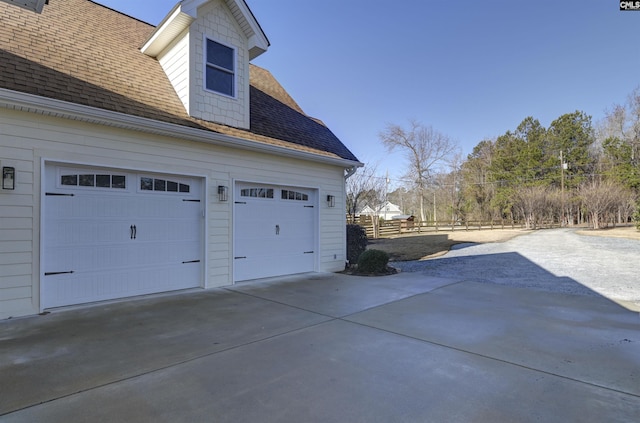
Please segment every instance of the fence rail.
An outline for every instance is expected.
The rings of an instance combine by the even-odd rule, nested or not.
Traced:
[[[463,223],[457,222],[452,224],[434,221],[389,220],[384,220],[378,221],[368,216],[360,216],[356,218],[348,216],[347,221],[363,227],[366,231],[367,237],[372,239],[397,235],[415,233],[413,234],[443,231],[455,231],[462,230],[466,231],[479,230],[506,229],[520,229],[525,228],[525,224],[521,222],[495,221],[468,221]],[[558,227],[558,224],[550,223],[539,227]]]

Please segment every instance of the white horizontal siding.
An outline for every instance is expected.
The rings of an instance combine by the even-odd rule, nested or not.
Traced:
[[[0,301],[0,319],[5,319],[17,316],[31,314],[35,313],[33,308],[32,298],[13,298],[8,300]]]
[[[38,227],[34,222],[34,171],[33,150],[27,145],[23,145],[13,126],[8,125],[13,120],[0,118],[0,166],[7,166],[14,167],[16,171],[15,180],[15,189],[11,191],[0,189],[0,318],[6,318],[16,314],[29,314],[38,311],[33,308],[32,295],[34,279],[33,269],[36,263],[33,258],[34,234]]]
[[[17,276],[13,275],[11,276],[0,276],[0,289],[22,287],[30,287],[32,282],[31,275],[27,275]]]
[[[323,247],[321,251],[321,261],[325,266],[325,271],[339,271],[344,270],[346,259],[346,221],[345,212],[346,208],[345,197],[344,173],[343,169],[333,169],[336,173],[332,180],[334,183],[327,188],[327,190],[321,198],[321,210],[325,210],[321,223],[321,243]],[[335,208],[329,208],[326,204],[326,195],[335,195]]]
[[[19,287],[0,289],[0,304],[5,301],[9,300],[24,299],[31,299],[32,295],[31,286],[25,287]]]
[[[33,115],[28,113],[2,110],[0,114],[0,161],[3,165],[11,160],[18,172],[16,192],[0,194],[0,257],[0,291],[1,315],[7,317],[6,310],[19,314],[32,314],[38,312],[39,296],[39,273],[40,176],[42,160],[55,162],[154,172],[203,176],[206,180],[206,251],[205,288],[231,284],[233,236],[232,229],[233,181],[249,181],[317,189],[321,225],[318,229],[320,248],[319,271],[339,271],[344,263],[344,196],[343,169],[339,167],[200,143],[186,141],[66,120]],[[217,185],[229,186],[229,201],[222,203],[218,201]],[[328,208],[325,197],[330,194],[336,197],[336,208]],[[33,296],[26,301],[22,297],[28,289]]]

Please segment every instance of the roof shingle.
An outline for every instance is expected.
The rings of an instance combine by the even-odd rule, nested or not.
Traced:
[[[0,2],[0,87],[7,89],[199,129],[206,130],[252,141],[353,161],[358,160],[325,125],[306,115],[298,105],[267,70],[250,65],[250,131],[193,118],[188,115],[158,61],[142,53],[138,48],[156,28],[150,25],[88,0],[50,0],[41,15]]]

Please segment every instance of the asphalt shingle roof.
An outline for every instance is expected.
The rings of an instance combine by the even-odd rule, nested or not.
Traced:
[[[352,152],[321,122],[306,115],[268,70],[250,65],[250,130],[242,129],[190,117],[157,60],[142,53],[139,48],[156,28],[148,24],[88,0],[50,0],[40,15],[5,3],[0,3],[0,88],[22,92],[194,128],[202,129],[265,144],[278,146],[325,156],[357,161]]]

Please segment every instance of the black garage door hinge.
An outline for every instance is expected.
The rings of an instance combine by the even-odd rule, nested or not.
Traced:
[[[182,264],[197,263],[201,262],[199,261],[201,260],[193,260],[191,261],[183,261]]]
[[[313,251],[305,251],[304,254],[312,254],[315,252]]]
[[[248,204],[246,202],[242,202],[236,201],[235,204]]]
[[[234,257],[234,259],[245,259],[248,257],[244,256],[238,256]]]
[[[201,200],[197,199],[184,199],[181,201],[186,202],[201,202]]]
[[[74,196],[74,194],[62,193],[56,193],[46,192],[45,195],[48,196]]]
[[[304,208],[314,208],[314,206],[305,205]]]
[[[57,275],[64,274],[72,274],[75,272],[73,271],[65,271],[61,272],[45,272],[45,276]]]

